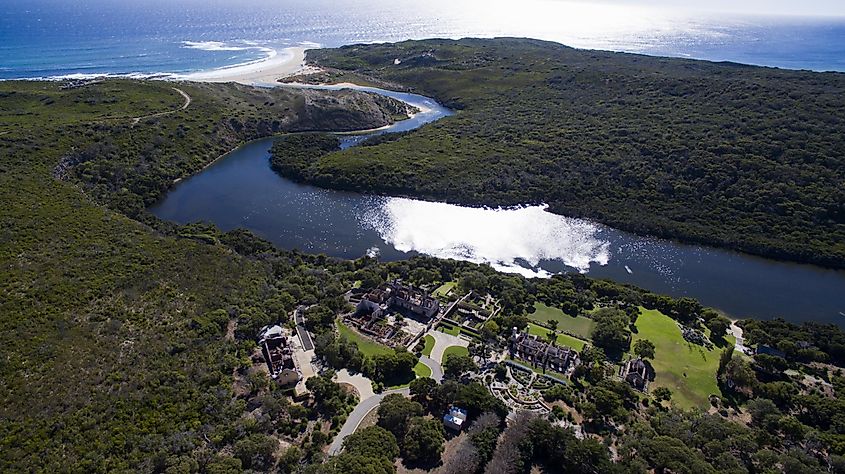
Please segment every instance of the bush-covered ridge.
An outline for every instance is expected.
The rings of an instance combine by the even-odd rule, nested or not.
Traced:
[[[845,267],[845,134],[845,74],[819,73],[572,49],[554,43],[518,39],[413,41],[308,51],[309,62],[409,86],[419,93],[429,95],[461,112],[393,142],[371,147],[357,147],[321,158],[307,173],[319,184],[373,192],[408,194],[460,203],[493,205],[546,201],[553,212],[598,220],[629,231],[732,248],[769,257]]]

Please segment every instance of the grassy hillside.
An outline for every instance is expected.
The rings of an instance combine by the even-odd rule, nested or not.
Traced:
[[[672,392],[672,405],[682,408],[696,407],[705,409],[709,406],[708,398],[711,394],[722,395],[716,380],[721,348],[706,349],[701,346],[687,342],[683,337],[677,322],[658,311],[642,309],[636,323],[637,332],[633,336],[632,343],[640,339],[647,339],[655,344],[655,359],[651,362],[657,375],[649,390],[659,386],[668,387]],[[733,338],[729,337],[728,344],[734,344]]]
[[[842,151],[845,145],[845,74],[816,73],[572,49],[554,43],[516,39],[415,41],[308,51],[309,62],[355,72],[360,76],[402,84],[458,110],[457,114],[391,142],[334,153],[309,164],[300,174],[321,185],[377,192],[407,194],[468,204],[507,205],[546,201],[556,213],[587,217],[630,231],[733,248],[771,257],[811,262],[842,268],[845,264],[845,166]]]

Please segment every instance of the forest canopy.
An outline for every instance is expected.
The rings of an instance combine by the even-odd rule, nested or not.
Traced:
[[[588,217],[624,230],[732,248],[769,257],[816,263],[840,268],[845,266],[845,134],[845,74],[787,70],[576,49],[538,40],[502,39],[430,40],[355,46],[308,51],[308,62],[325,67],[352,71],[365,79],[403,85],[458,110],[456,114],[393,141],[337,152],[305,164],[292,175],[325,186],[381,193],[406,194],[473,205],[512,205],[545,201],[553,212],[576,217]]]

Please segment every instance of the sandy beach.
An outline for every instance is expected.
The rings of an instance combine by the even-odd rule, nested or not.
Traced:
[[[272,52],[267,58],[249,63],[235,66],[187,74],[178,78],[183,80],[203,82],[235,82],[248,85],[276,83],[279,78],[293,74],[304,68],[305,52],[308,47],[302,46],[295,46]]]

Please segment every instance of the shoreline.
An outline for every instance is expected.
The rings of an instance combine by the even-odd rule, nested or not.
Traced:
[[[295,74],[305,68],[305,51],[310,48],[305,46],[286,47],[279,51],[274,50],[267,58],[244,64],[181,75],[175,79],[183,81],[220,83],[233,82],[248,85],[253,85],[265,83],[275,83],[279,78]]]

